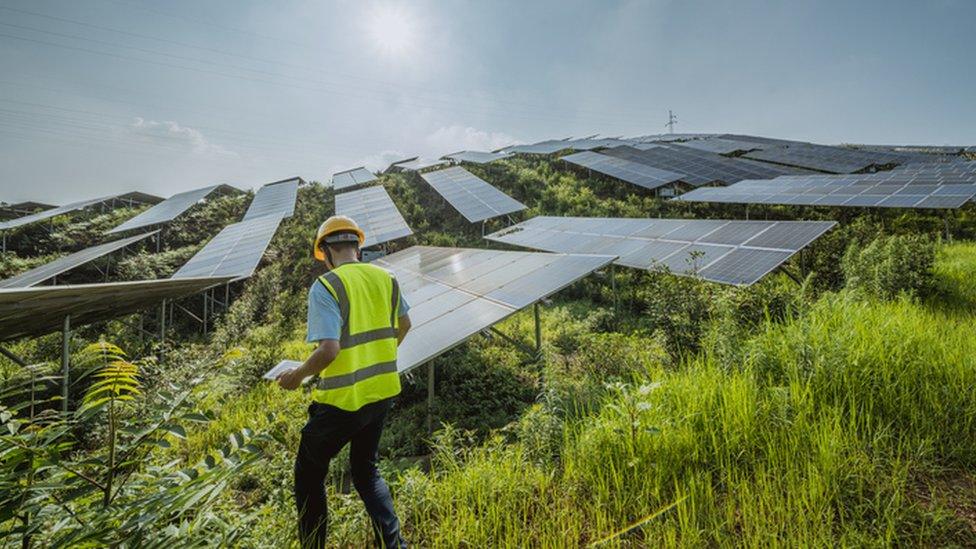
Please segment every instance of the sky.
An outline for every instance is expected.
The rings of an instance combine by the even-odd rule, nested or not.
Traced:
[[[0,201],[36,200],[57,204],[134,189],[164,196],[221,182],[247,189],[295,175],[327,183],[334,172],[363,165],[375,170],[408,156],[436,157],[460,150],[488,150],[516,143],[574,136],[630,136],[664,132],[669,108],[679,117],[674,131],[744,133],[825,143],[976,145],[976,31],[976,0],[758,1],[514,1],[454,2],[377,0],[211,0],[204,2],[181,0],[0,0]]]

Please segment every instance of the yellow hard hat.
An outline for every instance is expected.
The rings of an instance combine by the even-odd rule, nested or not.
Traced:
[[[314,243],[314,257],[321,261],[325,261],[325,255],[320,248],[320,244],[323,240],[327,243],[335,242],[350,241],[354,240],[358,241],[359,247],[363,245],[365,238],[365,234],[355,221],[350,217],[342,215],[334,215],[326,220],[319,228]]]

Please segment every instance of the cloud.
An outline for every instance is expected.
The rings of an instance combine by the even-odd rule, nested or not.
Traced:
[[[181,125],[174,121],[158,121],[136,118],[134,122],[127,127],[127,134],[147,144],[182,150],[198,155],[212,157],[239,157],[238,154],[208,140],[199,130]]]
[[[490,132],[474,128],[457,125],[439,128],[425,138],[425,153],[435,158],[443,155],[463,150],[490,151],[521,142],[508,134],[497,132]]]

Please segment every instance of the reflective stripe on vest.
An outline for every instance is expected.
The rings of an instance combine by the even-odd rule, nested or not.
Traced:
[[[341,266],[318,279],[338,302],[342,321],[339,343],[340,351],[335,360],[321,373],[312,395],[314,400],[352,412],[369,403],[394,396],[400,392],[400,383],[396,365],[397,347],[397,327],[400,293],[397,281],[389,272],[372,265],[355,263]]]

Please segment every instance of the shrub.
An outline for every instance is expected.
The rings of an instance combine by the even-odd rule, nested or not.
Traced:
[[[902,293],[913,295],[924,295],[934,287],[934,275],[935,247],[930,238],[923,236],[898,235],[879,237],[862,249],[852,244],[843,257],[842,266],[847,287],[883,299],[890,299]]]

